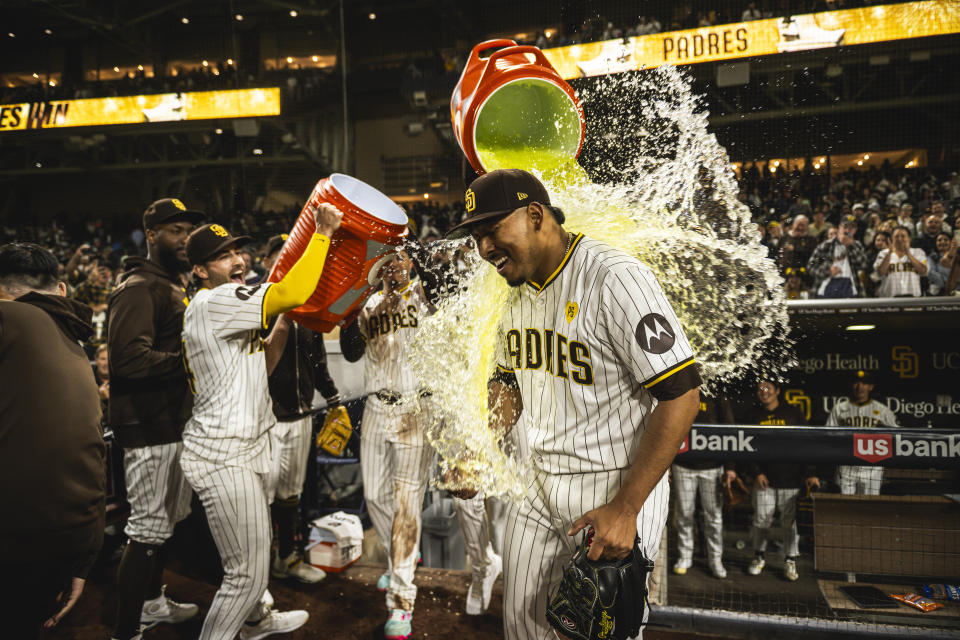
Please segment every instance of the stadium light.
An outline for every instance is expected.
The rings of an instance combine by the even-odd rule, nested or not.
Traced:
[[[119,67],[118,66],[116,66],[112,68],[115,73],[119,73],[120,71]]]
[[[288,56],[286,59],[286,62],[289,64],[293,62],[293,58]]]
[[[820,163],[814,163],[814,169],[820,169],[821,166]]]
[[[47,35],[52,35],[52,30],[48,28],[45,28],[43,32]]]
[[[374,21],[372,20],[376,20],[376,14],[372,12],[368,14],[368,16],[369,20]]]
[[[140,71],[144,71],[144,68],[142,64],[138,64],[137,68],[139,72]]]
[[[863,161],[862,160],[858,160],[857,164],[858,166],[862,166],[863,165]]]
[[[826,162],[826,158],[825,157],[821,157],[820,159],[820,163],[822,164]]]
[[[226,64],[231,66],[235,63],[234,62],[232,58],[228,58],[226,62]]]
[[[424,193],[423,195],[424,199],[429,199],[429,195],[428,193]]]
[[[55,87],[56,85],[56,81],[54,80],[49,80],[48,84],[50,85],[48,86]]]
[[[317,62],[319,61],[319,57],[317,55],[313,55],[311,59],[312,59],[313,62]]]
[[[216,129],[215,130],[215,134],[220,135],[223,133],[223,129],[222,128],[218,128]]]
[[[289,13],[290,17],[294,17],[294,18],[298,16],[298,12],[295,10],[290,10]]]
[[[870,156],[869,154],[864,154],[863,159],[865,160],[869,160]]]
[[[8,32],[8,37],[12,38],[16,38],[15,33],[11,32]]]
[[[203,60],[201,64],[202,64],[203,67],[208,67],[209,65],[208,61],[207,60]]]
[[[845,330],[852,331],[864,331],[871,330],[875,329],[875,325],[867,324],[860,325],[848,325]]]
[[[263,154],[263,150],[260,148],[254,148],[252,151],[253,154],[258,156]]]
[[[182,17],[181,20],[182,24],[184,24],[185,25],[190,23],[190,22],[189,18],[185,17]]]
[[[244,17],[242,14],[236,14],[235,16],[235,20],[238,21],[243,21]]]
[[[39,77],[38,73],[34,72],[32,75],[33,78],[38,79],[39,79]]]

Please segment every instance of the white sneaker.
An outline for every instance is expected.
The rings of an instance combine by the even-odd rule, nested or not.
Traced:
[[[755,556],[755,557],[749,566],[747,571],[751,575],[759,575],[762,571],[765,566],[765,558],[761,556]]]
[[[673,572],[678,575],[685,575],[687,571],[692,565],[692,559],[681,559],[683,558],[677,560],[673,567]]]
[[[253,625],[245,623],[241,629],[239,636],[241,640],[257,640],[274,634],[291,632],[303,626],[309,620],[309,614],[302,610],[284,612],[272,611],[258,623]]]
[[[711,572],[715,578],[719,579],[723,579],[727,577],[727,573],[724,566],[720,560],[714,560],[709,562],[709,567]]]
[[[285,560],[275,555],[271,568],[271,575],[276,578],[294,578],[304,583],[311,584],[317,583],[321,581],[326,577],[326,573],[322,570],[311,565],[303,560],[300,555],[294,550]]]
[[[795,559],[787,559],[784,564],[784,574],[787,579],[791,581],[796,581],[799,577]]]
[[[199,607],[194,604],[185,603],[181,604],[165,596],[165,584],[159,597],[144,602],[141,615],[141,624],[149,628],[161,623],[177,624],[194,617],[199,611]]]
[[[488,608],[491,600],[493,586],[502,569],[502,560],[500,556],[491,552],[490,561],[485,576],[481,579],[474,578],[471,583],[467,596],[465,610],[468,615],[480,615]]]

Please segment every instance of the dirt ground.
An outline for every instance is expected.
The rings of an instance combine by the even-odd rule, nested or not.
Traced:
[[[310,612],[310,621],[294,633],[275,637],[296,640],[320,637],[339,640],[382,640],[386,612],[383,595],[376,590],[375,584],[383,570],[382,566],[357,564],[340,574],[332,574],[318,585],[302,585],[296,582],[271,580],[270,589],[280,610],[303,608]],[[470,578],[468,572],[420,567],[415,577],[419,588],[414,620],[414,639],[490,640],[502,637],[502,577],[496,584],[490,609],[481,616],[466,616],[463,609]],[[115,576],[116,562],[99,564],[91,575],[84,593],[74,610],[46,639],[69,640],[103,640],[109,638],[116,605]],[[202,616],[177,626],[161,625],[145,633],[145,640],[179,640],[198,637],[203,617],[216,589],[214,584],[167,569],[165,576],[168,593],[177,600],[200,604]],[[676,640],[708,637],[649,629],[643,635],[646,640]]]

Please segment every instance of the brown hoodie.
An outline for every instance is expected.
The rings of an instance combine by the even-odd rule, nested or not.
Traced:
[[[108,313],[108,336],[110,379],[109,423],[122,447],[128,448],[180,442],[183,427],[192,410],[192,398],[182,360],[181,335],[187,296],[176,276],[154,262],[143,258],[129,258],[124,263],[119,285],[110,297]]]
[[[0,378],[3,388],[0,398],[0,517],[0,564],[22,564],[25,558],[54,552],[75,558],[70,567],[74,576],[84,578],[101,546],[104,526],[105,450],[100,428],[101,412],[99,397],[89,361],[78,342],[92,335],[90,308],[72,299],[30,292],[14,301],[0,301]]]

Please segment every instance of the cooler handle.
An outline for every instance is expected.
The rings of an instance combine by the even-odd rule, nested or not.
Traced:
[[[482,86],[488,74],[495,73],[495,64],[497,60],[504,57],[517,54],[532,54],[539,63],[548,68],[556,74],[556,70],[545,56],[540,48],[530,45],[519,45],[501,49],[493,53],[486,61],[486,64],[477,86]]]
[[[518,45],[515,41],[508,39],[493,39],[478,44],[472,49],[465,68],[469,68],[473,64],[480,60],[480,54],[487,50],[498,47],[513,47]]]

